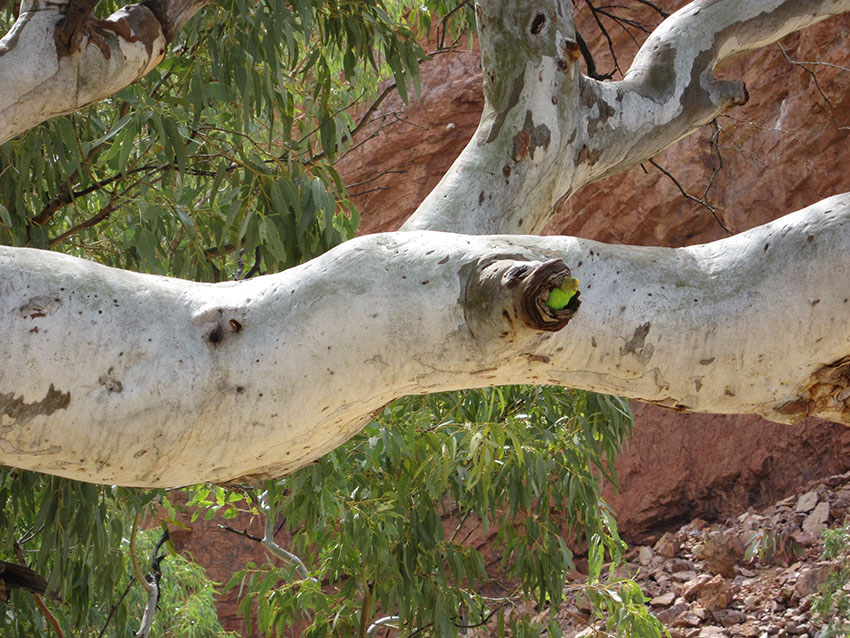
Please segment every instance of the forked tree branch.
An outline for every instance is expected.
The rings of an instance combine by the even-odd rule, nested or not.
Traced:
[[[557,204],[593,181],[625,170],[651,157],[735,105],[745,103],[747,94],[742,82],[716,80],[713,68],[734,55],[773,43],[788,34],[850,9],[850,0],[708,0],[690,3],[660,24],[643,45],[623,80],[612,83],[584,77],[575,61],[582,55],[575,31],[570,2],[532,3],[521,0],[478,0],[477,9],[480,26],[485,105],[479,129],[451,169],[402,228],[407,230],[426,229],[468,233],[539,233],[554,214]]]

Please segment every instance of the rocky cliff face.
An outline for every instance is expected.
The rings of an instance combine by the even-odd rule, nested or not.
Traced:
[[[771,47],[739,58],[718,71],[722,77],[744,79],[751,100],[659,155],[654,161],[588,186],[565,203],[545,232],[580,236],[608,242],[649,245],[681,246],[714,240],[762,224],[827,196],[850,190],[850,171],[846,170],[850,124],[850,71],[846,57],[850,20],[846,15],[784,39],[781,47]],[[626,537],[636,538],[697,516],[710,519],[770,503],[806,481],[850,469],[850,429],[814,420],[789,428],[749,416],[683,415],[644,404],[633,404],[636,419],[634,440],[619,460],[620,494],[608,493]],[[338,165],[363,216],[362,234],[396,229],[439,180],[475,130],[483,103],[479,57],[473,50],[439,55],[422,67],[422,100],[405,107],[397,100],[385,103],[365,136],[374,136],[343,158]],[[592,45],[598,69],[604,73],[614,65],[593,18],[585,9],[578,14],[578,29]],[[620,67],[626,69],[637,47],[622,29],[609,24]],[[642,6],[632,16],[646,24],[658,23],[659,17]],[[661,2],[668,11],[685,3]]]

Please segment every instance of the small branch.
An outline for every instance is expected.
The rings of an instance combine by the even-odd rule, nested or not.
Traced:
[[[133,573],[136,579],[143,587],[148,594],[150,594],[151,589],[141,570],[136,553],[136,538],[141,516],[137,513],[134,520],[129,543],[129,548]]]
[[[486,624],[490,619],[503,605],[500,605],[493,608],[487,616],[483,618],[480,622],[472,624],[463,624],[453,623],[457,628],[462,629],[468,629],[480,627]]]
[[[167,527],[163,532],[151,555],[151,568],[150,581],[145,577],[145,582],[149,587],[149,594],[148,599],[142,619],[140,629],[135,633],[136,638],[148,638],[150,632],[160,593],[160,586],[161,574],[160,563],[165,557],[164,553],[162,556],[158,555],[159,551],[164,543],[169,539],[169,533]]]
[[[600,31],[606,40],[609,52],[611,56],[616,71],[622,73],[613,43],[613,42],[607,29],[599,17],[599,11],[589,0],[585,0],[585,3],[588,7]],[[613,70],[610,75],[613,76]]]
[[[117,609],[126,597],[135,581],[135,578],[131,578],[118,600],[111,608],[102,628],[97,637],[98,638],[102,638]]]
[[[438,50],[445,50],[445,39],[448,28],[448,22],[454,14],[466,6],[470,4],[469,0],[462,0],[458,5],[448,12],[442,17],[440,33],[438,40]],[[454,46],[454,42],[452,46]]]
[[[274,539],[274,512],[268,500],[268,492],[264,491],[259,497],[258,505],[264,516],[264,536],[260,543],[274,556],[280,559],[290,565],[294,565],[299,575],[303,579],[307,579],[309,573],[305,565],[298,556],[286,550],[276,543]]]
[[[52,247],[60,243],[71,236],[86,228],[92,227],[103,221],[111,216],[117,206],[117,196],[113,194],[108,203],[95,215],[74,227],[54,238],[49,241],[48,245]]]
[[[217,526],[221,529],[235,534],[246,538],[255,542],[262,543],[263,539],[262,538],[249,533],[247,530],[238,530],[226,524],[218,524]]]
[[[646,0],[636,0],[640,3],[651,8],[655,11],[660,15],[665,18],[669,17],[671,14],[663,10],[653,2]]]
[[[371,116],[390,93],[397,88],[397,84],[393,82],[387,85],[381,93],[373,102],[358,122],[343,138],[339,144],[343,144],[353,139],[370,121]],[[326,156],[326,152],[322,151],[311,156],[306,163],[313,163]],[[301,141],[318,130],[318,127],[303,137]]]
[[[365,589],[360,611],[360,623],[358,635],[359,638],[365,638],[370,635],[371,626],[367,625],[368,621],[372,598],[372,588],[369,582],[365,582]]]
[[[614,71],[604,74],[600,74],[597,70],[594,58],[586,43],[578,31],[576,31],[576,40],[585,63],[588,77],[602,81],[609,79],[614,76]]]
[[[367,179],[354,183],[346,185],[346,188],[349,189],[365,185],[374,181],[386,175],[391,174],[404,174],[406,171],[402,169],[387,169]]]
[[[349,196],[351,198],[363,196],[372,192],[388,190],[390,188],[386,186],[378,186],[373,188],[369,189],[356,193],[350,193]]]
[[[400,616],[385,616],[387,617],[380,618],[374,621],[368,628],[365,635],[370,638],[382,627],[386,627],[397,630],[401,629],[400,620]]]
[[[674,176],[667,170],[657,163],[653,158],[648,161],[670,179],[680,192],[681,195],[687,199],[696,203],[705,208],[709,211],[720,226],[730,235],[734,234],[719,217],[715,208],[704,199],[696,197],[687,192]]]
[[[155,611],[159,596],[159,589],[158,585],[152,577],[151,581],[145,581],[146,585],[150,587],[149,591],[148,600],[142,618],[141,624],[139,629],[135,634],[135,638],[148,638],[152,624]]]

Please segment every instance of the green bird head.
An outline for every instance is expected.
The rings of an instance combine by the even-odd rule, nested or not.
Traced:
[[[579,283],[577,279],[570,277],[565,277],[559,286],[554,288],[550,292],[549,299],[545,302],[548,307],[557,311],[562,310],[570,301],[576,293]]]

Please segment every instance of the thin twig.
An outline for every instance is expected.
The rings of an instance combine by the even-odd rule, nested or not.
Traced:
[[[385,186],[379,186],[363,191],[356,193],[349,193],[349,198],[353,198],[363,196],[372,192],[380,191],[389,190],[389,187]]]
[[[364,185],[372,182],[388,174],[402,174],[406,172],[405,170],[401,169],[387,169],[367,179],[354,183],[345,186],[349,189]]]
[[[585,4],[588,6],[595,21],[602,34],[606,40],[609,52],[612,58],[615,69],[622,75],[622,71],[619,65],[613,42],[607,29],[604,25],[599,17],[597,9],[589,0],[585,0]]]
[[[800,61],[790,58],[785,49],[781,43],[776,43],[788,63],[800,67],[811,76],[816,88],[826,104],[830,119],[837,130],[847,130],[848,127],[839,125],[834,117],[834,112],[835,108],[831,101],[822,88],[820,84],[816,73],[806,65],[822,65],[850,72],[850,68],[843,67],[835,64],[819,62]]]
[[[217,526],[221,529],[249,539],[250,540],[260,543],[262,543],[262,538],[249,533],[247,530],[238,530],[226,524],[219,523]]]
[[[680,192],[683,197],[696,203],[705,208],[709,211],[720,226],[730,235],[734,234],[724,223],[719,217],[715,208],[705,200],[694,196],[687,192],[673,175],[667,170],[658,164],[653,158],[648,161],[671,180]]]
[[[669,17],[671,14],[663,10],[653,2],[646,0],[636,0],[640,3],[651,8],[656,11],[660,15],[665,18]]]
[[[131,578],[118,600],[111,608],[102,628],[97,637],[98,638],[102,638],[115,612],[129,592],[134,582],[136,582],[135,578]]]
[[[464,7],[470,5],[469,0],[464,0],[442,17],[441,24],[440,35],[438,39],[438,49],[442,50],[445,49],[445,38],[449,21],[454,14]],[[452,48],[456,43],[456,42],[452,44]]]

